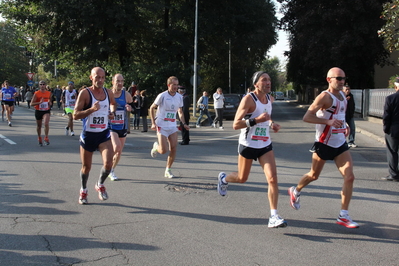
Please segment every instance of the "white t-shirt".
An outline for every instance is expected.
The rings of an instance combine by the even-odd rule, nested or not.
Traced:
[[[222,94],[214,93],[213,96],[214,102],[214,106],[215,110],[216,108],[220,109],[218,108],[223,108],[224,102],[224,95]]]
[[[155,120],[156,126],[166,128],[176,127],[176,120],[177,112],[179,108],[183,107],[183,98],[181,94],[177,93],[174,96],[170,95],[168,91],[166,91],[159,94],[156,98],[154,102],[158,106]]]

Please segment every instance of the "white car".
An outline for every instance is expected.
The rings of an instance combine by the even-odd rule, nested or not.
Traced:
[[[275,100],[284,100],[284,93],[279,91],[278,90],[275,94]]]

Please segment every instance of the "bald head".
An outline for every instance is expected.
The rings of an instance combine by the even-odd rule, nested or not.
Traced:
[[[105,70],[100,67],[96,67],[91,70],[91,72],[90,79],[92,80],[92,84],[94,88],[103,88],[103,87],[105,80]]]
[[[338,76],[345,77],[345,74],[343,70],[337,67],[334,67],[330,69],[327,74],[327,78],[330,77],[336,77]]]

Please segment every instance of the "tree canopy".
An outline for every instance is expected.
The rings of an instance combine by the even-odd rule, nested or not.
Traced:
[[[341,67],[349,78],[348,82],[352,88],[374,88],[374,68],[375,64],[383,65],[386,61],[388,54],[384,47],[382,39],[378,37],[377,31],[381,28],[384,22],[380,17],[384,0],[354,0],[350,1],[344,0],[329,1],[325,0],[278,0],[282,5],[282,11],[284,15],[281,21],[281,27],[290,33],[290,51],[285,54],[288,56],[287,73],[288,80],[294,82],[297,90],[303,90],[306,85],[320,86],[326,84],[325,78],[328,70],[332,67]]]
[[[9,0],[1,2],[0,9],[4,17],[10,20],[27,35],[26,43],[29,49],[38,53],[40,57],[49,61],[58,60],[60,68],[67,70],[73,77],[87,75],[92,66],[103,66],[109,75],[119,72],[125,75],[125,80],[134,81],[151,92],[152,87],[155,93],[163,86],[168,76],[177,75],[181,83],[189,87],[193,61],[195,1],[179,0],[134,0],[128,1],[112,0],[64,1],[42,0]],[[232,83],[235,89],[244,82],[246,70],[250,72],[259,66],[269,48],[276,43],[276,21],[274,5],[270,0],[255,0],[249,1],[227,0],[213,1],[199,0],[198,63],[200,67],[199,74],[202,80],[201,86],[211,91],[217,87],[228,87],[228,69],[229,40],[231,44],[232,64]]]

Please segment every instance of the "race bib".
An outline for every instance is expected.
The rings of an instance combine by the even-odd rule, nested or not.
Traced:
[[[107,125],[105,123],[105,119],[102,115],[101,117],[96,116],[92,116],[89,123],[90,128],[95,129],[102,128],[100,129],[105,129]]]
[[[164,121],[175,122],[176,120],[175,115],[176,117],[176,113],[174,112],[166,112],[165,116]]]
[[[346,128],[345,115],[346,114],[334,114],[333,117],[333,119],[336,119],[342,121],[342,126],[340,128],[332,127],[332,134],[345,133]]]
[[[120,124],[124,124],[124,119],[125,111],[123,110],[119,110],[118,112],[118,109],[115,113],[114,119],[112,121],[111,119],[111,124],[120,125]]]
[[[49,105],[48,102],[43,102],[39,104],[39,110],[41,111],[45,111],[49,109]]]
[[[254,132],[251,136],[251,140],[256,141],[266,141],[270,138],[269,131],[269,126],[268,126],[263,123],[255,125],[255,127],[253,131]]]

